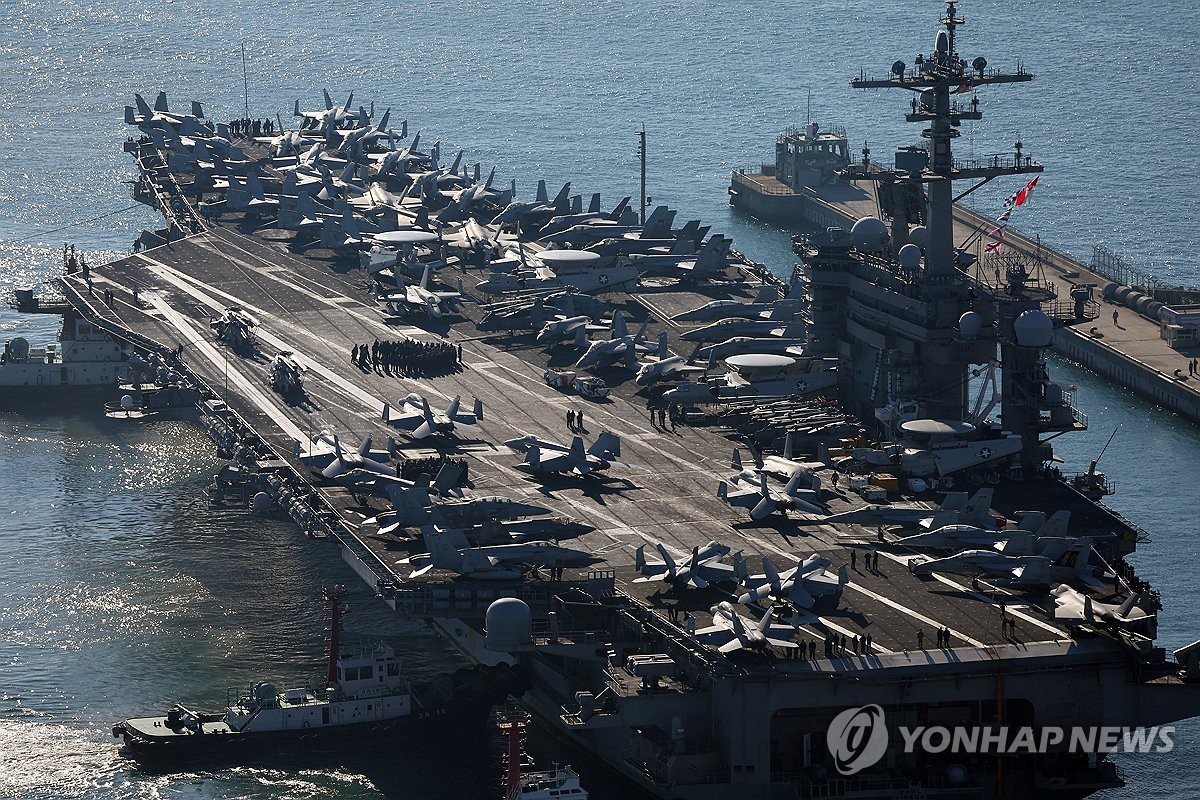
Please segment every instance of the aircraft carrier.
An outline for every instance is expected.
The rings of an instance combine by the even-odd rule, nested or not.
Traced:
[[[337,538],[344,558],[399,612],[424,616],[474,661],[516,663],[531,680],[522,701],[549,726],[653,795],[666,798],[798,797],[916,798],[1078,797],[1123,783],[1103,744],[1072,749],[1070,739],[1040,748],[906,748],[905,731],[935,725],[964,731],[1157,726],[1200,713],[1196,645],[1169,655],[1154,644],[1159,597],[1124,561],[1143,533],[1078,492],[1055,469],[1048,439],[1086,425],[1070,394],[1046,373],[1047,328],[1067,322],[1018,258],[995,262],[1005,280],[980,281],[950,238],[951,182],[1037,171],[1029,164],[964,166],[950,155],[957,121],[979,111],[952,103],[952,91],[1031,79],[958,57],[956,3],[949,2],[931,52],[911,69],[898,61],[883,80],[857,77],[854,86],[911,89],[917,98],[910,120],[927,124],[928,151],[903,151],[895,170],[878,171],[922,216],[862,220],[853,231],[829,230],[802,246],[804,263],[787,285],[667,212],[620,203],[611,215],[562,193],[526,201],[412,141],[349,102],[301,113],[297,131],[264,130],[244,119],[237,129],[140,100],[125,116],[141,133],[125,145],[140,167],[135,195],[163,211],[167,229],[142,235],[143,253],[61,280],[63,293],[85,318],[139,352],[152,369],[204,389],[203,420],[237,465],[217,478],[216,499],[287,512],[309,533]],[[590,565],[566,567],[539,544],[514,560],[452,546],[448,560],[423,555],[427,538],[375,490],[442,492],[435,509],[460,502],[446,485],[405,487],[390,478],[464,466],[467,495],[502,496],[553,512],[464,530],[488,542],[551,539],[589,556]],[[992,555],[1063,517],[1069,511],[1066,552],[1006,563],[1000,574],[958,569],[902,542],[925,515],[996,539]],[[718,300],[797,304],[779,329],[756,337],[744,359],[703,358],[685,334],[706,324],[685,313]],[[687,368],[672,394],[637,383],[627,361],[676,353]],[[587,369],[607,382],[608,397],[590,401],[544,373],[575,371],[583,353],[608,356]],[[586,326],[550,346],[536,340],[539,325],[578,316],[610,329],[589,345]],[[995,402],[971,407],[968,390],[998,361],[1003,367]],[[588,293],[563,284],[570,260],[586,264]],[[479,287],[506,269],[511,290],[493,297]],[[798,316],[810,329],[804,347],[786,343]],[[401,443],[395,455],[370,448],[392,434]],[[836,386],[813,380],[836,363]],[[253,332],[231,342],[226,332],[237,326]],[[390,311],[378,295],[395,286]]]

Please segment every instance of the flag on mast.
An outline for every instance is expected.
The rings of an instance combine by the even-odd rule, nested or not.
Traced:
[[[1004,200],[1004,212],[997,218],[998,226],[987,234],[993,240],[984,247],[988,254],[997,254],[1003,246],[1003,237],[1010,220],[1013,209],[1028,202],[1031,193],[1038,183],[1038,177],[1035,177],[1024,187]]]

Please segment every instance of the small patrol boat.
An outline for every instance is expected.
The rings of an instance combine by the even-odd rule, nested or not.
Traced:
[[[529,721],[529,714],[513,705],[497,711],[496,723],[506,740],[506,751],[503,759],[505,770],[502,783],[505,800],[587,800],[589,794],[581,785],[579,775],[568,765],[555,765],[553,770],[524,772],[521,767],[532,763],[524,749],[525,729]]]
[[[559,800],[566,798],[573,800],[588,800],[588,792],[581,786],[579,776],[570,766],[557,766],[552,770],[521,774],[519,787],[509,796],[509,800]]]
[[[493,704],[502,700],[515,685],[512,673],[505,668],[464,669],[453,675],[442,675],[423,685],[410,685],[392,648],[384,644],[352,656],[341,655],[339,643],[345,588],[339,585],[323,593],[330,610],[329,665],[323,689],[292,688],[281,691],[268,681],[258,681],[221,712],[206,713],[175,704],[164,716],[136,717],[115,724],[111,731],[139,761],[199,756],[235,756],[273,750],[330,748],[352,743],[377,743],[404,736],[427,735],[442,727],[451,728],[460,736],[474,718],[480,731]]]

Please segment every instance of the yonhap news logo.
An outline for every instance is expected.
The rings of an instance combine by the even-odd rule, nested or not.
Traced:
[[[836,716],[827,730],[827,744],[839,773],[847,776],[852,775],[875,764],[882,758],[888,747],[888,732],[882,707],[878,705],[868,705],[845,710]]]
[[[1056,751],[1093,753],[1122,752],[1127,753],[1170,752],[1174,748],[1176,731],[1174,726],[1135,728],[1120,726],[1070,727],[1046,726],[1035,728],[1028,726],[925,726],[909,727],[901,725],[896,728],[903,753],[1001,754],[1006,755],[1041,754]],[[846,776],[853,775],[878,763],[889,748],[889,731],[882,706],[873,704],[844,710],[833,719],[827,731],[827,745],[839,773]]]

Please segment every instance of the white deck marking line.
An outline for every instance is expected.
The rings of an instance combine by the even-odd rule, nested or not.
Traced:
[[[556,393],[552,395],[545,396],[533,391],[528,387],[496,375],[489,375],[492,379],[515,390],[520,391],[539,401],[563,411],[573,404],[573,400],[566,396]],[[541,382],[513,368],[498,362],[492,362],[497,367],[511,373],[524,380],[535,385],[542,385]],[[641,428],[637,428],[642,434],[631,434],[624,430],[608,426],[610,431],[626,439],[636,439],[649,433]],[[682,468],[695,467],[691,463],[664,451],[659,451],[661,455],[672,461]],[[598,407],[593,407],[589,405],[584,408],[595,417],[602,412],[617,418],[612,414]]]
[[[285,432],[302,441],[306,436],[288,419],[279,413],[279,409],[243,375],[237,367],[230,365],[226,356],[195,330],[187,318],[170,308],[166,301],[156,293],[147,292],[142,295],[170,322],[196,351],[207,357],[214,366],[226,368],[230,379],[242,393]]]
[[[319,363],[297,351],[295,346],[283,341],[260,326],[256,335],[280,351],[291,350],[306,369],[320,375],[332,384],[342,389],[344,394],[363,403],[377,417],[381,417],[384,402],[333,372]],[[198,287],[211,288],[159,262],[146,259],[159,268],[156,272],[163,278],[211,308],[218,311],[223,310],[223,305]],[[409,380],[428,395],[435,395],[445,399],[450,398],[422,381]],[[287,327],[274,317],[260,309],[242,303],[242,307],[251,309],[264,319],[270,319],[282,327]],[[232,295],[213,289],[214,293],[236,302]]]
[[[1017,617],[1027,622],[1057,635],[1060,639],[1064,637],[1065,631],[1053,625],[1024,612],[1015,609],[1005,603],[1004,608],[1007,614]],[[986,594],[970,589],[936,572],[932,576],[942,583],[960,590],[967,594],[983,600],[993,607],[1000,608],[1000,604],[993,602]],[[1009,598],[1017,596],[1005,593]]]
[[[946,626],[938,622],[893,600],[857,584],[852,581],[846,584],[845,588],[857,591],[895,609],[912,618],[939,629]],[[968,636],[952,628],[950,633],[971,645],[982,648],[988,647],[985,643]]]
[[[344,295],[329,298],[317,295],[311,297],[322,304],[348,314],[363,322],[368,327],[389,332],[395,330],[377,317],[347,308],[340,303],[344,301],[350,301],[367,309],[371,307],[354,298]],[[209,242],[197,242],[198,246],[209,250],[221,258],[229,260],[263,278],[276,283],[285,283],[280,276],[265,269],[254,267],[244,260],[235,258]],[[249,308],[242,299],[220,292],[224,296],[236,301],[240,305]],[[199,283],[199,279],[180,273],[185,279]],[[248,253],[244,248],[222,241],[223,245],[231,246]],[[151,262],[166,267],[166,265],[149,258],[143,254],[142,257]],[[261,315],[268,315],[265,310],[254,308]],[[256,255],[255,257],[267,264],[275,265]],[[293,282],[290,287],[297,288]],[[281,273],[287,276],[291,273]]]
[[[935,572],[931,575],[941,583],[959,590],[965,594],[983,600],[990,606],[997,609],[1001,607],[1000,603],[994,601],[985,593],[970,589],[965,585],[951,579],[940,573]],[[1016,610],[1005,604],[1006,612],[1027,622],[1055,634],[1061,638],[1065,633],[1062,629],[1024,612]],[[921,556],[916,555],[908,556],[887,553],[886,557],[906,567],[914,559]],[[1000,587],[994,587],[1008,597],[1016,598],[1016,596],[1004,590]]]
[[[895,652],[872,641],[871,650],[871,654],[856,653],[849,651],[844,655],[839,656],[835,655],[835,658],[842,658],[863,657],[871,655],[888,654],[892,654]],[[827,627],[850,637],[861,635],[849,629],[832,622],[827,617],[818,617],[818,620]],[[807,629],[808,626],[801,626],[802,629]],[[815,634],[820,635],[819,629]],[[822,650],[819,646],[818,651]]]
[[[680,323],[674,320],[659,307],[643,297],[636,297],[636,301],[660,319],[664,323],[677,328],[681,327]]]

